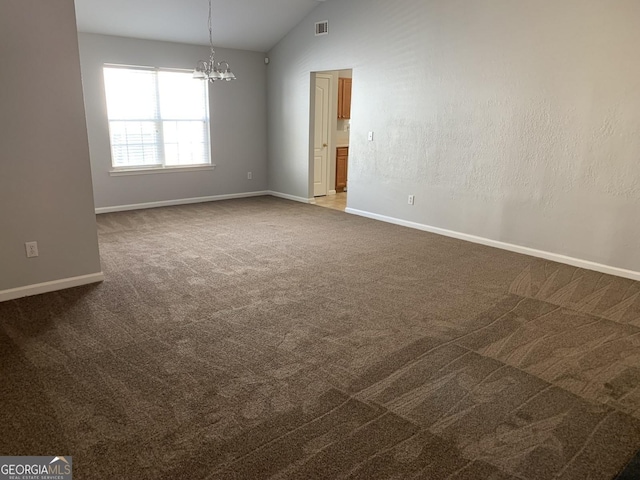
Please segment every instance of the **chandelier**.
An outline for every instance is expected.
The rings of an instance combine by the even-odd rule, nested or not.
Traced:
[[[236,76],[232,72],[227,61],[222,61],[216,62],[212,34],[212,1],[209,0],[209,6],[208,25],[209,33],[210,55],[208,61],[199,60],[194,70],[193,77],[197,79],[207,80],[212,83],[216,80],[223,80],[228,81],[235,80]]]

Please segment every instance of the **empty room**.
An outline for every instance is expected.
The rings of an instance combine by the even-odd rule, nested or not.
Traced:
[[[255,0],[0,0],[0,479],[277,479],[626,480],[640,478],[640,61],[640,2],[634,0]]]

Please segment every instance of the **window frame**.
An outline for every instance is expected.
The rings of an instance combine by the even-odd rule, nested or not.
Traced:
[[[185,171],[193,171],[212,170],[217,166],[213,163],[211,143],[211,120],[210,95],[208,84],[203,82],[206,115],[204,133],[205,150],[208,162],[204,163],[173,165],[166,165],[166,145],[164,139],[164,122],[184,122],[203,121],[199,119],[171,119],[162,117],[159,82],[159,72],[174,72],[192,75],[192,70],[176,68],[143,66],[135,65],[104,63],[102,76],[104,89],[105,109],[107,120],[111,167],[109,171],[111,176],[136,175]],[[154,73],[156,112],[156,118],[134,119],[113,119],[109,117],[107,97],[107,87],[104,73],[107,68],[111,69],[136,70]],[[111,122],[154,122],[158,136],[155,145],[158,150],[158,156],[161,162],[147,165],[114,165],[114,159],[111,126]],[[193,78],[194,83],[201,81]]]

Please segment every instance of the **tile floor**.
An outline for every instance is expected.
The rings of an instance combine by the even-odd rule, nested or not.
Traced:
[[[317,206],[328,208],[341,211],[345,211],[346,207],[347,199],[347,192],[339,193],[335,195],[329,195],[321,197],[316,197],[315,200]]]

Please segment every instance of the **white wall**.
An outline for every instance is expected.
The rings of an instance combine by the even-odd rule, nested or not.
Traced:
[[[640,40],[640,3],[635,0],[539,0],[532,2],[505,0],[328,0],[311,13],[269,53],[269,189],[307,198],[310,194],[309,129],[309,72],[353,68],[354,83],[349,160],[349,207],[401,219],[640,272],[640,63],[636,59]],[[329,19],[329,36],[314,37],[314,22]],[[416,194],[416,206],[407,206],[407,194]],[[367,142],[367,131],[375,131],[375,142]]]
[[[102,67],[105,63],[191,69],[199,59],[208,59],[209,47],[80,33],[79,37],[81,61],[96,207],[100,208],[259,191],[265,190],[267,185],[266,159],[267,141],[266,112],[266,68],[264,62],[265,54],[238,50],[216,49],[216,57],[228,61],[238,79],[233,82],[216,82],[210,89],[212,162],[218,166],[212,171],[178,172],[131,176],[110,176],[111,162],[109,136]],[[253,176],[252,181],[246,178],[250,170]]]
[[[0,5],[0,295],[0,300],[8,298],[8,291],[36,284],[100,273],[100,268],[90,170],[73,0],[42,1],[38,0],[1,0]],[[24,245],[25,241],[38,241],[40,254],[38,258],[26,259]]]

